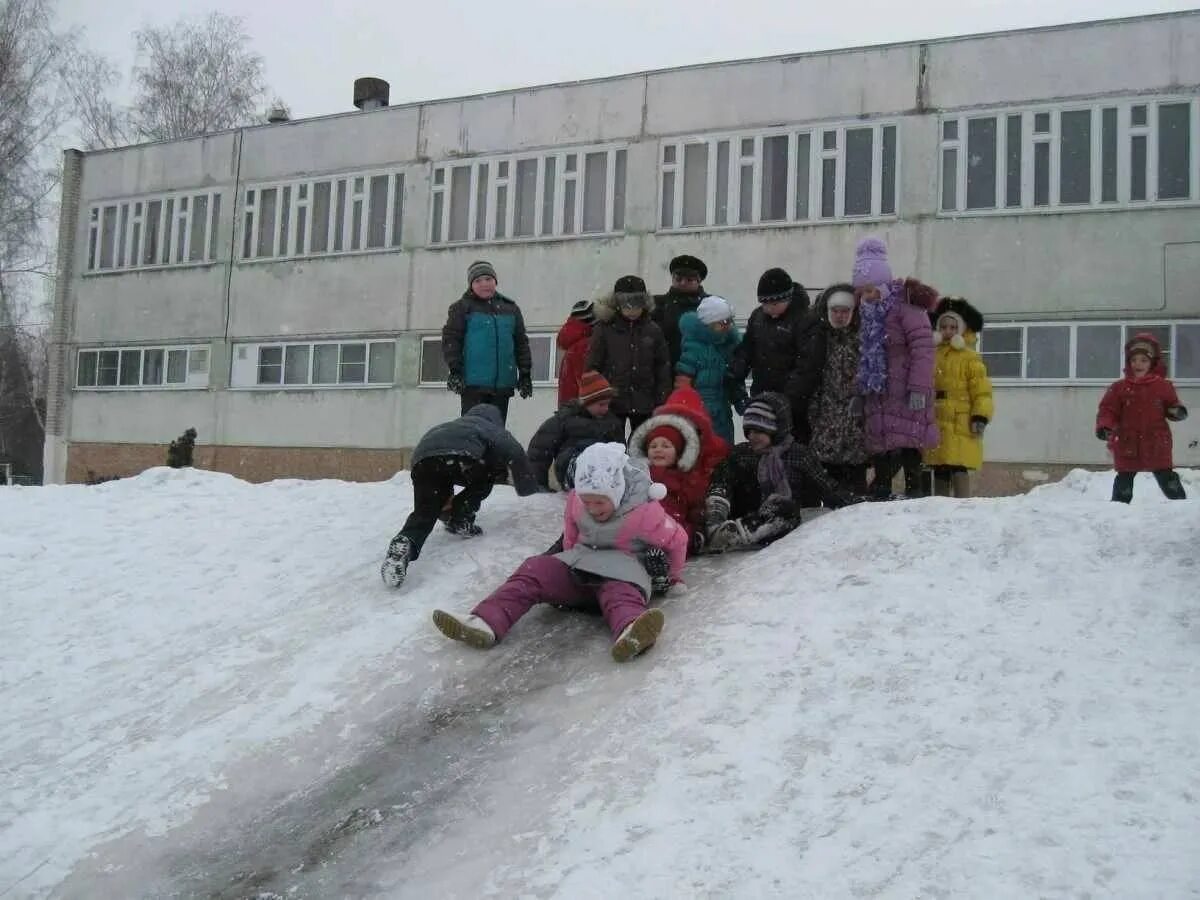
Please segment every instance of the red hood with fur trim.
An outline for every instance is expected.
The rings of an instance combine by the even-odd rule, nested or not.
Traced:
[[[1126,362],[1123,372],[1125,377],[1132,380],[1141,380],[1153,377],[1167,378],[1167,371],[1162,357],[1161,344],[1155,336],[1147,332],[1142,332],[1135,335],[1126,342],[1124,349]],[[1133,347],[1141,343],[1147,343],[1151,345],[1153,352],[1150,371],[1139,379],[1132,372],[1128,361]]]

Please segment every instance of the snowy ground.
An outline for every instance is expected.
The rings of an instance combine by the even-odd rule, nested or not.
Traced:
[[[611,663],[599,621],[546,609],[536,611],[487,654],[445,642],[428,621],[432,607],[464,608],[557,534],[560,500],[497,492],[480,517],[489,534],[470,543],[437,532],[400,593],[379,585],[377,558],[409,505],[407,475],[375,485],[290,481],[254,486],[212,472],[156,470],[105,486],[0,489],[0,777],[0,897],[568,897],[1010,897],[1179,897],[1200,895],[1200,716],[1200,503],[1166,503],[1146,475],[1130,508],[1106,502],[1112,477],[1081,472],[1020,498],[966,501],[940,499],[859,507],[820,518],[765,552],[694,563],[687,588],[666,600],[667,630],[652,654],[623,668]],[[1200,475],[1183,473],[1191,497],[1200,496]]]

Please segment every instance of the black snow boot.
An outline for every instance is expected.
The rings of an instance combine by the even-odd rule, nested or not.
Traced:
[[[658,547],[649,547],[642,552],[641,557],[643,565],[650,577],[652,594],[657,596],[665,594],[671,586],[669,563],[665,550]]]
[[[412,557],[413,546],[411,540],[403,534],[398,534],[390,543],[384,560],[381,566],[381,577],[386,586],[397,588],[402,585],[405,579],[408,565]]]
[[[446,523],[446,529],[451,533],[463,537],[473,537],[481,535],[483,531],[481,527],[475,524],[473,515],[472,517],[461,517],[457,518],[453,517]]]

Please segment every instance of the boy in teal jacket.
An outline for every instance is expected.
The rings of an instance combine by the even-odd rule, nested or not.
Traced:
[[[450,306],[442,335],[442,351],[448,371],[447,388],[461,395],[461,411],[464,416],[469,409],[481,403],[493,405],[501,411],[502,422],[506,422],[508,403],[515,390],[523,399],[532,396],[531,353],[522,315],[516,303],[498,292],[496,271],[490,263],[478,260],[468,268],[468,288],[461,298]]]

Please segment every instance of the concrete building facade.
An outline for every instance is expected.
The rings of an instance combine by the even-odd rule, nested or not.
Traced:
[[[731,299],[743,319],[752,310],[758,274],[777,264],[811,287],[847,279],[857,239],[874,232],[887,240],[894,269],[971,299],[989,319],[981,344],[995,383],[997,415],[986,439],[985,489],[1020,490],[1075,465],[1106,465],[1106,448],[1091,435],[1096,405],[1105,386],[1120,375],[1123,338],[1148,326],[1161,337],[1185,404],[1200,400],[1200,11],[1026,31],[701,66],[344,114],[116,150],[66,154],[45,467],[49,482],[126,474],[163,462],[166,443],[189,426],[198,430],[197,464],[255,479],[289,476],[371,479],[391,476],[425,429],[456,414],[458,400],[445,390],[439,340],[447,306],[463,292],[468,263],[484,257],[497,266],[501,290],[520,302],[534,344],[535,398],[512,401],[509,427],[524,441],[555,405],[553,336],[575,300],[606,290],[620,274],[639,273],[653,289],[666,289],[668,259],[685,251],[708,262],[707,289]],[[1198,417],[1175,428],[1177,465],[1200,465]]]

